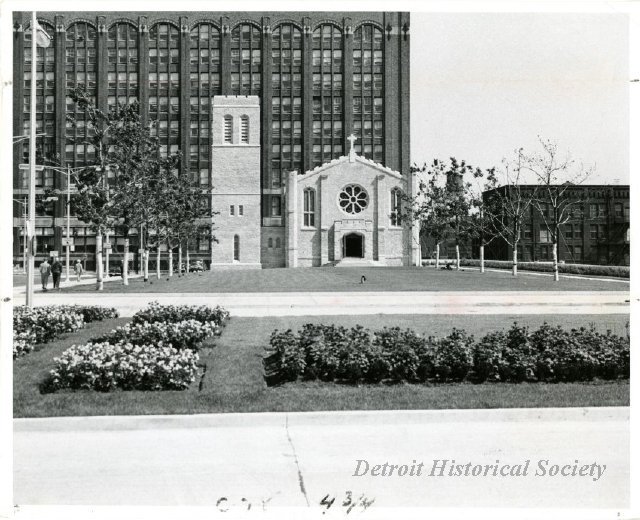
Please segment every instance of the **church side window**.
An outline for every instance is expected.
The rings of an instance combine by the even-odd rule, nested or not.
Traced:
[[[240,130],[241,142],[247,144],[249,143],[249,119],[247,115],[241,117],[240,122]]]
[[[391,204],[390,225],[396,227],[401,226],[401,206],[402,196],[401,191],[397,188],[391,189]]]
[[[232,143],[233,125],[233,120],[232,116],[228,115],[224,117],[224,124],[223,128],[224,140],[225,143]]]
[[[271,216],[273,217],[277,217],[281,216],[281,209],[280,198],[277,196],[273,196],[271,199]]]
[[[233,257],[234,261],[240,261],[240,239],[239,235],[234,235],[234,255]]]
[[[315,226],[315,190],[311,189],[304,189],[304,209],[303,213],[304,225],[306,227],[311,227]]]

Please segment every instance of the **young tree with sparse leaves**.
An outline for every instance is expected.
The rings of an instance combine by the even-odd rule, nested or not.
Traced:
[[[523,168],[531,173],[537,183],[536,195],[533,199],[533,204],[538,213],[547,232],[552,245],[554,280],[559,282],[558,253],[558,247],[560,235],[560,226],[573,221],[580,212],[582,205],[586,202],[584,198],[573,198],[568,196],[569,192],[574,186],[583,182],[593,173],[593,168],[585,169],[582,165],[578,165],[571,159],[569,154],[559,157],[557,143],[539,138],[542,151],[523,155]]]

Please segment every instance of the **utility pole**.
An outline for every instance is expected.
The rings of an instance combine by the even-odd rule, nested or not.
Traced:
[[[26,303],[27,307],[33,307],[33,298],[35,267],[35,210],[36,158],[36,82],[37,44],[43,47],[48,47],[51,42],[51,37],[39,27],[36,17],[36,12],[33,10],[31,24],[31,80],[30,103],[29,160],[28,205],[27,236],[27,271],[26,294]]]
[[[33,10],[31,25],[31,79],[30,102],[30,129],[29,152],[29,168],[28,201],[27,240],[28,245],[27,258],[26,306],[33,307],[33,300],[35,265],[34,252],[35,244],[35,184],[36,144],[35,140],[36,128],[36,63],[37,59],[36,38],[36,12]]]
[[[66,278],[65,282],[69,283],[70,279],[70,213],[70,178],[71,172],[69,166],[67,166],[67,190],[66,213]]]

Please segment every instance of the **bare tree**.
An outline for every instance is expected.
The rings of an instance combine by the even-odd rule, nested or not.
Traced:
[[[488,217],[488,223],[494,233],[503,239],[512,249],[512,275],[517,277],[518,257],[517,249],[521,238],[523,223],[529,215],[537,194],[537,186],[526,186],[525,181],[526,174],[525,163],[526,159],[522,147],[515,152],[517,157],[512,161],[503,160],[503,171],[504,185],[485,193],[485,196],[488,200],[485,212],[490,211],[491,213]]]
[[[594,167],[585,169],[583,165],[575,162],[568,153],[560,157],[556,142],[539,138],[542,150],[531,154],[523,155],[523,168],[531,173],[537,183],[536,195],[533,199],[533,204],[541,218],[552,246],[554,279],[559,282],[558,253],[558,248],[561,226],[575,220],[576,216],[581,213],[585,199],[581,197],[571,197],[570,192],[574,186],[582,183],[593,173]]]

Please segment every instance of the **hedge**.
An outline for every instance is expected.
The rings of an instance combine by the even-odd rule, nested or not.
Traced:
[[[266,380],[270,385],[299,380],[315,380],[354,383],[375,383],[385,380],[418,383],[460,382],[465,380],[478,383],[489,381],[503,382],[546,381],[587,381],[596,378],[606,379],[629,378],[629,340],[610,333],[603,334],[596,331],[594,327],[567,330],[545,324],[533,331],[514,323],[510,330],[491,332],[477,341],[461,329],[453,329],[450,334],[442,338],[420,335],[410,329],[388,328],[372,332],[359,326],[349,329],[340,326],[307,324],[296,334],[291,331],[273,331],[264,361]]]
[[[622,278],[630,278],[630,266],[622,266],[600,265],[559,263],[558,266],[559,273],[564,274],[569,274],[593,276],[602,276]],[[546,262],[518,262],[518,270],[524,270],[542,272],[553,272],[553,264]],[[512,261],[485,260],[485,268],[498,269],[512,269]],[[480,260],[472,259],[460,259],[460,265],[470,267],[480,267]],[[455,264],[455,260],[448,259],[444,260],[440,260],[441,265],[450,264]],[[423,261],[422,265],[435,265],[435,260]]]

